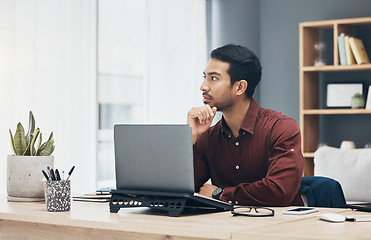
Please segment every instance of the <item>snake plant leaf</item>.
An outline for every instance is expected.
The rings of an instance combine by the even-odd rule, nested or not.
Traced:
[[[45,147],[46,143],[50,141],[52,138],[51,138],[50,137],[52,137],[52,133],[51,136],[49,136],[50,139],[50,140],[47,141],[41,144],[41,145],[38,149],[36,155],[39,156],[40,154],[39,155],[40,151],[42,151]]]
[[[34,145],[35,142],[39,134],[40,130],[38,127],[32,135],[32,139],[29,140],[31,140],[30,143],[30,156],[34,156],[36,155],[36,151]]]
[[[30,142],[29,142],[25,150],[22,155],[25,156],[30,156]],[[32,133],[30,137],[32,138],[33,137]]]
[[[40,147],[41,140],[39,138],[39,144],[36,154],[38,157],[40,154],[40,152],[44,150],[46,146],[46,144],[52,140],[53,140],[53,142],[54,144],[53,133],[52,131],[51,134],[49,136],[48,141],[44,142]],[[40,133],[40,138],[42,138],[42,133]],[[54,147],[53,145],[53,149],[54,151]],[[53,151],[50,153],[51,154]]]
[[[53,137],[53,131],[52,131],[47,141],[47,142],[51,140]]]
[[[15,155],[34,156],[48,156],[52,154],[54,150],[55,146],[54,145],[53,133],[52,131],[47,142],[42,143],[42,134],[39,128],[35,129],[35,119],[31,110],[29,113],[29,124],[28,131],[26,135],[23,127],[21,123],[18,123],[16,133],[15,131],[14,138],[10,128],[9,131],[10,137],[12,150]],[[35,149],[35,144],[39,136],[37,147]]]
[[[22,155],[25,156],[32,156],[31,153],[31,144],[33,141],[35,135],[33,134],[35,133],[31,133],[29,141],[27,147]]]
[[[35,154],[38,156],[39,156],[39,152],[43,150],[44,149],[47,142],[44,142],[40,147],[38,150],[39,151]]]
[[[11,142],[11,146],[12,150],[15,155],[18,155],[17,150],[16,152],[13,136],[11,130],[9,129],[10,138]]]
[[[54,144],[54,139],[50,139],[52,140],[46,142],[40,147],[40,151],[38,153],[39,156],[50,156],[53,152],[55,147]]]
[[[26,137],[26,145],[29,145],[30,141],[30,137],[33,132],[34,134],[35,128],[35,119],[33,114],[31,110],[29,113],[29,124],[28,131]]]
[[[38,144],[35,154],[36,156],[38,154],[42,141],[42,134],[40,131],[40,135]]]
[[[14,136],[14,142],[15,148],[17,153],[24,153],[25,150],[27,146],[26,144],[26,140],[24,132],[24,129],[21,123],[18,123],[16,132]]]

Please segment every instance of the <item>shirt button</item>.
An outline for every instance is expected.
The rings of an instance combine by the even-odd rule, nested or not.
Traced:
[[[238,201],[235,201],[235,204],[238,205]]]
[[[238,146],[239,146],[239,142],[236,142],[235,145]]]
[[[241,133],[244,135],[245,135],[246,132]]]
[[[236,167],[237,171],[239,168],[238,164]]]
[[[228,135],[228,138],[231,138],[231,135]]]

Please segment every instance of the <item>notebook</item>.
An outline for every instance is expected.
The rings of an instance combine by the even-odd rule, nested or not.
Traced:
[[[195,193],[194,184],[193,157],[193,150],[191,126],[186,124],[115,124],[114,130],[115,165],[116,181],[116,189],[124,191],[131,194],[143,194],[157,196],[180,197],[186,197],[187,201],[186,206],[195,207],[203,207],[207,206],[223,210],[233,210],[233,205]]]

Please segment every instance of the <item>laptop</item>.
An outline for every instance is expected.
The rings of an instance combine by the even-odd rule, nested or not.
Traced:
[[[166,197],[182,197],[186,198],[186,207],[208,207],[220,210],[233,210],[233,205],[195,193],[194,182],[192,130],[190,125],[184,124],[116,124],[114,127],[114,137],[115,159],[116,187],[117,191],[135,195],[138,194],[147,196]]]
[[[353,203],[355,204],[346,204],[346,207],[355,210],[367,212],[371,212],[371,203],[361,203],[357,204]]]

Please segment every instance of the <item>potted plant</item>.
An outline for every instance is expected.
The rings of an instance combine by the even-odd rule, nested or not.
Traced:
[[[35,128],[35,119],[31,110],[29,113],[29,124],[27,134],[25,132],[21,123],[17,123],[17,128],[14,137],[10,129],[9,130],[11,146],[14,155],[7,155],[7,189],[8,201],[43,201],[44,199],[43,175],[41,170],[46,170],[47,167],[54,168],[54,156],[50,155],[53,153],[55,146],[54,147],[53,131],[46,142],[42,143],[42,134],[39,128]],[[37,147],[34,146],[37,141]]]
[[[365,104],[364,98],[363,98],[362,94],[361,94],[357,92],[357,94],[356,92],[352,98],[351,103],[351,107],[354,109],[359,108],[363,108]]]

